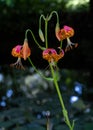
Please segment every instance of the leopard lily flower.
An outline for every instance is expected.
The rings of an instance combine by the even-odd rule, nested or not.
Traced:
[[[62,29],[58,28],[56,30],[56,36],[59,41],[61,41],[65,39],[67,39],[67,45],[65,49],[65,52],[73,48],[74,45],[75,49],[78,45],[78,43],[73,43],[70,41],[70,37],[74,36],[74,29],[71,27],[65,25]]]
[[[15,67],[21,69],[25,69],[23,65],[22,64],[21,59],[22,57],[25,61],[31,54],[31,51],[28,45],[28,43],[26,39],[25,38],[24,43],[23,45],[18,45],[13,48],[11,53],[12,55],[13,56],[18,58],[16,62],[10,65],[10,66]]]
[[[73,49],[74,46],[76,48],[78,45],[78,43],[75,43],[71,42],[70,37],[74,36],[74,29],[70,27],[65,25],[63,28],[65,31],[65,33],[67,41],[67,45],[65,49],[65,52],[71,50],[69,49]]]
[[[13,56],[18,58],[16,62],[12,64],[10,64],[11,67],[15,67],[20,69],[24,69],[24,68],[21,61],[22,55],[21,53],[22,45],[18,45],[13,48],[11,53],[12,55]]]
[[[56,50],[52,48],[47,48],[49,49],[44,50],[42,54],[43,58],[53,65],[59,61],[64,55],[64,51],[61,49],[60,48],[60,52],[61,53],[57,54]]]

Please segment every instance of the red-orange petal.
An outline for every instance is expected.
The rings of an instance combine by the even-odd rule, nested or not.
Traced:
[[[19,45],[15,46],[12,50],[11,54],[13,55],[11,56],[17,57],[21,57],[22,56],[20,52],[21,52],[22,46],[23,45]]]
[[[74,29],[71,27],[65,25],[63,28],[65,31],[66,37],[68,38],[73,36],[74,34]]]
[[[25,61],[31,54],[31,51],[28,45],[28,42],[26,38],[24,41],[24,43],[21,51],[22,57]]]
[[[64,51],[62,49],[61,51],[58,55],[56,51],[56,50],[52,48],[49,48],[43,51],[43,58],[49,62],[56,62],[64,56]]]
[[[64,29],[61,29],[56,32],[56,36],[59,41],[63,41],[62,40],[66,39],[66,33]]]

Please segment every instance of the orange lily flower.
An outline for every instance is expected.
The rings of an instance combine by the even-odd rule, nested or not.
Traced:
[[[65,39],[73,36],[74,35],[74,31],[73,28],[70,27],[65,25],[62,29],[56,29],[56,36],[59,41],[61,41]]]
[[[52,63],[58,62],[58,60],[62,58],[64,55],[64,51],[62,49],[58,55],[56,51],[56,50],[52,48],[47,48],[49,49],[44,50],[42,56],[43,54],[43,58],[49,62]]]
[[[67,45],[65,49],[65,52],[71,50],[69,49],[73,49],[74,46],[76,48],[78,45],[78,43],[72,43],[70,39],[70,36],[71,38],[74,34],[74,29],[70,27],[65,25],[63,28],[65,30],[67,42]]]
[[[28,45],[28,43],[26,39],[25,38],[24,43],[23,45],[18,45],[13,48],[11,54],[13,55],[11,56],[17,57],[18,57],[18,58],[16,62],[10,65],[11,66],[15,66],[17,68],[25,69],[24,68],[22,64],[21,59],[22,57],[25,61],[31,54],[31,51]]]
[[[73,43],[70,41],[70,37],[74,36],[74,29],[71,27],[65,25],[62,29],[57,28],[56,31],[56,36],[59,41],[61,41],[65,39],[67,39],[67,45],[65,51],[65,52],[73,48],[74,45],[75,49],[78,45],[78,43]]]

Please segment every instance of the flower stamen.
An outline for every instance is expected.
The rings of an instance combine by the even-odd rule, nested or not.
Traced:
[[[22,64],[20,56],[15,63],[9,65],[12,67],[14,67],[18,69],[22,69],[25,70],[24,66]]]

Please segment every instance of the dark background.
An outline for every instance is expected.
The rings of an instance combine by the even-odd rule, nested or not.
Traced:
[[[60,27],[63,27],[63,25],[67,25],[73,27],[75,31],[75,35],[70,40],[79,44],[79,46],[71,51],[67,52],[63,58],[63,59],[58,62],[58,65],[60,69],[60,79],[59,86],[62,93],[63,98],[71,120],[75,119],[75,130],[93,130],[93,67],[93,41],[92,37],[93,33],[93,0],[91,0],[86,4],[79,4],[87,0],[73,0],[74,2],[80,1],[80,3],[76,5],[67,7],[68,3],[72,0],[14,0],[0,0],[0,128],[10,130],[27,130],[32,129],[45,130],[46,128],[46,118],[44,114],[47,110],[51,111],[50,122],[53,121],[53,129],[58,130],[62,129],[68,130],[62,117],[62,113],[60,111],[60,106],[58,98],[54,86],[45,80],[40,77],[38,78],[37,74],[32,67],[30,69],[30,64],[27,59],[26,61],[22,60],[23,65],[26,67],[26,71],[13,68],[10,67],[10,64],[16,62],[17,59],[11,55],[11,51],[13,47],[19,44],[23,44],[25,36],[25,32],[28,28],[32,30],[36,38],[40,42],[41,46],[43,44],[40,39],[38,35],[38,28],[39,18],[41,14],[47,15],[51,13],[51,11],[56,10],[58,13],[60,21]],[[31,59],[38,69],[45,74],[48,74],[48,63],[42,57],[42,53],[39,49],[35,44],[33,39],[30,33],[28,33],[28,39],[32,54],[31,55]],[[59,43],[55,36],[56,15],[54,15],[49,23],[48,30],[48,35],[49,47],[58,48]],[[71,103],[70,100],[72,96],[74,100],[74,96],[78,97],[78,101]],[[33,93],[38,89],[38,94]],[[44,29],[44,23],[42,23],[42,29]],[[47,84],[49,88],[43,88]],[[77,86],[77,92],[75,89]]]
[[[46,1],[42,0],[29,0],[27,1],[23,0],[15,1],[8,0],[4,1],[0,1],[0,65],[5,65],[5,64],[9,65],[10,63],[15,61],[15,60],[11,55],[11,50],[15,45],[19,44],[23,44],[26,29],[31,29],[35,35],[38,41],[39,39],[40,41],[38,34],[38,21],[41,14],[44,14],[45,16],[51,12],[51,11],[55,10],[58,12],[60,20],[60,27],[63,27],[63,25],[68,25],[73,27],[75,31],[75,35],[74,36],[71,40],[73,41],[71,42],[78,42],[79,46],[76,49],[69,52],[65,54],[65,57],[59,62],[59,66],[60,68],[64,68],[71,69],[71,68],[76,69],[86,69],[92,72],[93,60],[93,55],[92,51],[93,45],[93,41],[92,37],[93,33],[93,22],[92,18],[93,6],[93,1],[91,0],[90,0],[88,5],[79,5],[79,7],[75,10],[71,10],[71,8],[66,9],[66,4],[68,3],[63,0],[63,1],[59,3],[58,4],[56,0],[49,1],[49,0]],[[31,57],[35,65],[40,68],[45,68],[46,64],[48,63],[41,58],[41,53],[37,47],[35,45],[31,35],[29,34],[28,36],[31,49],[32,49],[32,53]],[[56,22],[56,18],[54,15],[49,24],[49,42],[50,48],[52,44],[54,47],[58,46],[58,42],[54,35],[54,30]],[[27,62],[28,63],[24,62],[28,65],[30,64]]]

